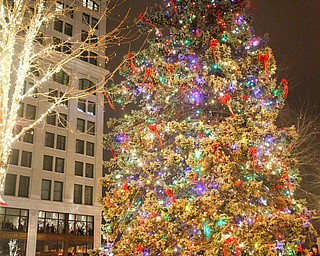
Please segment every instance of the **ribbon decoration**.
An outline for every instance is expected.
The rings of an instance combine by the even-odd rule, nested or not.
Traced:
[[[113,156],[113,158],[117,158],[117,157],[114,150],[112,149],[111,148],[111,152]]]
[[[170,0],[170,2],[173,8],[175,13],[178,14],[176,5],[175,4],[173,0]]]
[[[227,105],[230,112],[232,116],[233,119],[235,115],[232,110],[231,103],[231,96],[228,94],[224,94],[224,96],[219,99],[222,104]]]
[[[112,103],[111,99],[108,94],[107,94],[104,92],[102,92],[103,96],[104,94],[106,98],[109,105],[111,109],[115,110],[115,108],[113,104]]]
[[[281,81],[283,85],[283,95],[284,99],[287,99],[288,93],[288,81],[286,79],[282,79],[282,81]]]
[[[150,25],[153,26],[152,22],[150,21],[152,20],[145,20],[144,14],[146,13],[144,11],[142,14],[141,12],[138,16],[139,21],[141,21],[145,22],[145,23]]]
[[[236,252],[236,256],[240,256],[238,248],[238,243],[237,238],[233,237],[235,238],[228,238],[225,240],[223,252],[224,252],[224,256],[228,256],[227,251],[227,246],[230,244],[234,244],[235,246]]]
[[[155,136],[159,139],[160,145],[161,147],[162,145],[162,139],[160,135],[157,130],[157,126],[155,125],[150,124],[148,127],[150,130],[154,132]]]
[[[131,52],[129,52],[128,55],[127,54],[129,60],[130,60],[132,71],[132,75],[135,75],[137,71],[136,72],[136,68],[133,61],[133,56]]]
[[[145,248],[143,246],[139,245],[137,245],[136,248],[136,252],[141,253],[142,253]]]
[[[215,48],[219,46],[219,43],[217,39],[213,40],[210,40],[210,46],[212,49],[213,54],[214,56],[214,60],[217,65],[218,62],[217,61]]]
[[[258,54],[258,61],[263,64],[266,72],[267,78],[269,81],[269,72],[268,68],[269,64],[268,62],[270,57],[269,56],[268,54]]]
[[[153,71],[152,68],[147,68],[145,71],[144,77],[141,83],[142,84],[144,84],[147,78],[152,72]]]
[[[286,173],[282,176],[281,177],[279,181],[282,180],[287,180],[288,184],[289,191],[292,192],[293,186],[292,188],[291,180],[289,174],[288,168],[286,166],[282,166],[282,169],[286,171]]]
[[[129,191],[129,186],[127,182],[122,185],[122,189],[126,191]]]
[[[218,13],[218,21],[219,25],[222,25],[220,26],[225,27],[226,25],[225,21],[221,18],[221,14],[219,10]]]
[[[165,191],[165,192],[170,199],[171,201],[171,203],[176,203],[177,202],[174,197],[173,193],[168,187]]]
[[[258,149],[255,147],[250,147],[250,152],[252,155],[252,168],[255,173],[257,173],[258,169],[258,165],[256,168],[256,164]]]

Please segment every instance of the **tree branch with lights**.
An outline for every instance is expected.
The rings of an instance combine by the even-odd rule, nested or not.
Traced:
[[[130,27],[125,24],[129,12],[110,30],[103,35],[97,31],[98,25],[105,26],[106,19],[125,1],[121,0],[109,1],[101,5],[99,10],[92,10],[92,15],[98,11],[99,18],[93,23],[87,24],[89,29],[88,33],[65,36],[66,40],[58,39],[47,33],[49,27],[53,26],[57,20],[69,17],[78,11],[91,12],[86,6],[81,6],[70,3],[70,5],[60,1],[49,1],[41,0],[31,1],[27,0],[19,1],[0,0],[0,134],[1,138],[0,153],[0,204],[6,204],[1,197],[3,193],[5,180],[12,143],[21,137],[26,132],[42,122],[47,115],[51,113],[61,105],[71,99],[85,98],[102,90],[107,80],[111,79],[118,67],[112,72],[102,71],[98,82],[93,87],[86,90],[80,90],[73,84],[67,83],[59,87],[60,95],[47,91],[44,85],[55,75],[61,74],[62,71],[70,75],[68,65],[75,65],[75,61],[80,58],[87,58],[88,62],[100,59],[100,63],[107,63],[110,56],[106,56],[106,49],[113,45],[132,42],[137,36],[131,33]],[[38,113],[34,121],[18,117],[19,106],[22,101],[36,96],[39,100],[51,101],[42,113]],[[17,121],[25,123],[23,129],[17,133],[13,132]],[[95,52],[94,56],[87,55],[90,52]],[[25,86],[28,81],[28,87]]]

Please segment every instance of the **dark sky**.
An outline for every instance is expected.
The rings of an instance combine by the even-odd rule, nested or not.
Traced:
[[[262,36],[267,32],[270,38],[269,45],[273,50],[278,66],[278,74],[277,76],[280,80],[285,77],[289,82],[289,94],[288,101],[291,105],[295,105],[300,102],[308,101],[310,106],[316,106],[317,110],[320,106],[320,74],[319,70],[320,66],[320,0],[253,0],[254,4],[257,10],[251,10],[253,14],[254,20],[253,24],[257,36]],[[127,0],[127,3],[121,7],[121,12],[131,6],[131,16],[129,20],[129,24],[133,22],[133,18],[145,10],[147,6],[152,6],[156,3],[162,2],[162,0]],[[129,46],[126,46],[115,49],[119,58],[113,59],[110,64],[110,68],[115,66],[127,52]],[[141,43],[139,41],[130,46],[132,50],[138,50]]]

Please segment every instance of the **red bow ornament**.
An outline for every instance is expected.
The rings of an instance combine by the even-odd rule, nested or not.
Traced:
[[[267,78],[269,81],[269,72],[268,68],[269,64],[269,60],[270,58],[268,54],[258,54],[258,61],[263,64],[266,72]]]
[[[165,192],[170,199],[172,203],[176,203],[176,201],[174,197],[173,193],[170,189],[166,189]]]
[[[210,40],[210,46],[212,49],[213,54],[214,56],[214,60],[217,65],[218,61],[217,63],[216,53],[216,50],[215,50],[219,45],[219,43],[217,39],[213,40]]]
[[[231,96],[228,94],[224,94],[224,96],[219,99],[222,104],[227,105],[230,112],[232,116],[232,118],[235,116],[232,110],[231,103]]]
[[[286,171],[286,173],[281,177],[279,181],[283,180],[287,180],[289,191],[292,192],[293,190],[292,184],[291,181],[289,174],[288,168],[286,166],[282,166],[282,169]]]
[[[258,149],[255,147],[250,147],[250,152],[252,155],[252,168],[254,172],[257,172],[258,170],[258,166],[256,166],[256,164]]]
[[[103,96],[104,94],[106,98],[109,105],[111,109],[115,110],[115,108],[113,104],[109,95],[104,92],[102,92]]]
[[[224,256],[228,256],[227,251],[227,246],[230,244],[234,244],[235,246],[236,252],[236,256],[240,256],[240,254],[238,248],[238,243],[237,238],[227,238],[225,241],[224,246],[223,253],[224,251]]]
[[[132,71],[132,75],[135,75],[137,71],[136,72],[136,68],[133,61],[133,57],[132,53],[129,52],[128,55],[127,54],[129,60],[130,60]]]
[[[144,77],[142,83],[140,84],[144,84],[147,78],[150,74],[152,74],[153,71],[152,68],[147,68],[145,71]]]
[[[287,99],[288,93],[288,81],[286,79],[282,79],[282,81],[281,81],[283,85],[283,95],[284,99]]]
[[[155,136],[159,139],[160,145],[161,147],[162,145],[162,139],[159,133],[158,134],[157,126],[155,125],[150,124],[148,127],[150,130],[154,132]]]
[[[175,4],[173,0],[170,0],[170,2],[173,8],[175,13],[178,14],[176,5]]]

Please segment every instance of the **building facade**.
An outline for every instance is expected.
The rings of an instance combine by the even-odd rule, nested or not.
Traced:
[[[99,247],[101,242],[101,207],[97,201],[103,188],[97,183],[102,174],[102,151],[101,142],[103,138],[103,94],[94,94],[82,99],[73,99],[64,102],[53,112],[48,115],[42,123],[31,130],[14,143],[10,157],[8,173],[6,179],[4,198],[9,207],[0,207],[0,255],[9,255],[8,246],[10,239],[17,239],[21,255],[31,256],[38,255],[87,255],[87,250]],[[87,52],[85,56],[70,61],[65,68],[55,75],[41,88],[53,96],[62,95],[67,87],[72,86],[76,89],[85,90],[92,88],[107,75],[103,58],[99,58],[95,52]],[[100,18],[102,7],[100,1],[84,0],[78,9],[62,19],[57,19],[52,22],[52,27],[45,28],[45,34],[52,36],[53,41],[64,41],[70,36],[83,36],[91,27],[95,26]],[[50,97],[44,97],[35,93],[33,97],[29,97],[20,104],[19,115],[19,120],[16,126],[17,132],[41,115],[52,103]],[[97,35],[104,35],[106,31],[106,22],[96,25]],[[58,3],[57,8],[66,8],[65,3]],[[30,81],[26,80],[25,85],[27,91]],[[69,51],[70,49],[61,48],[57,51]]]

